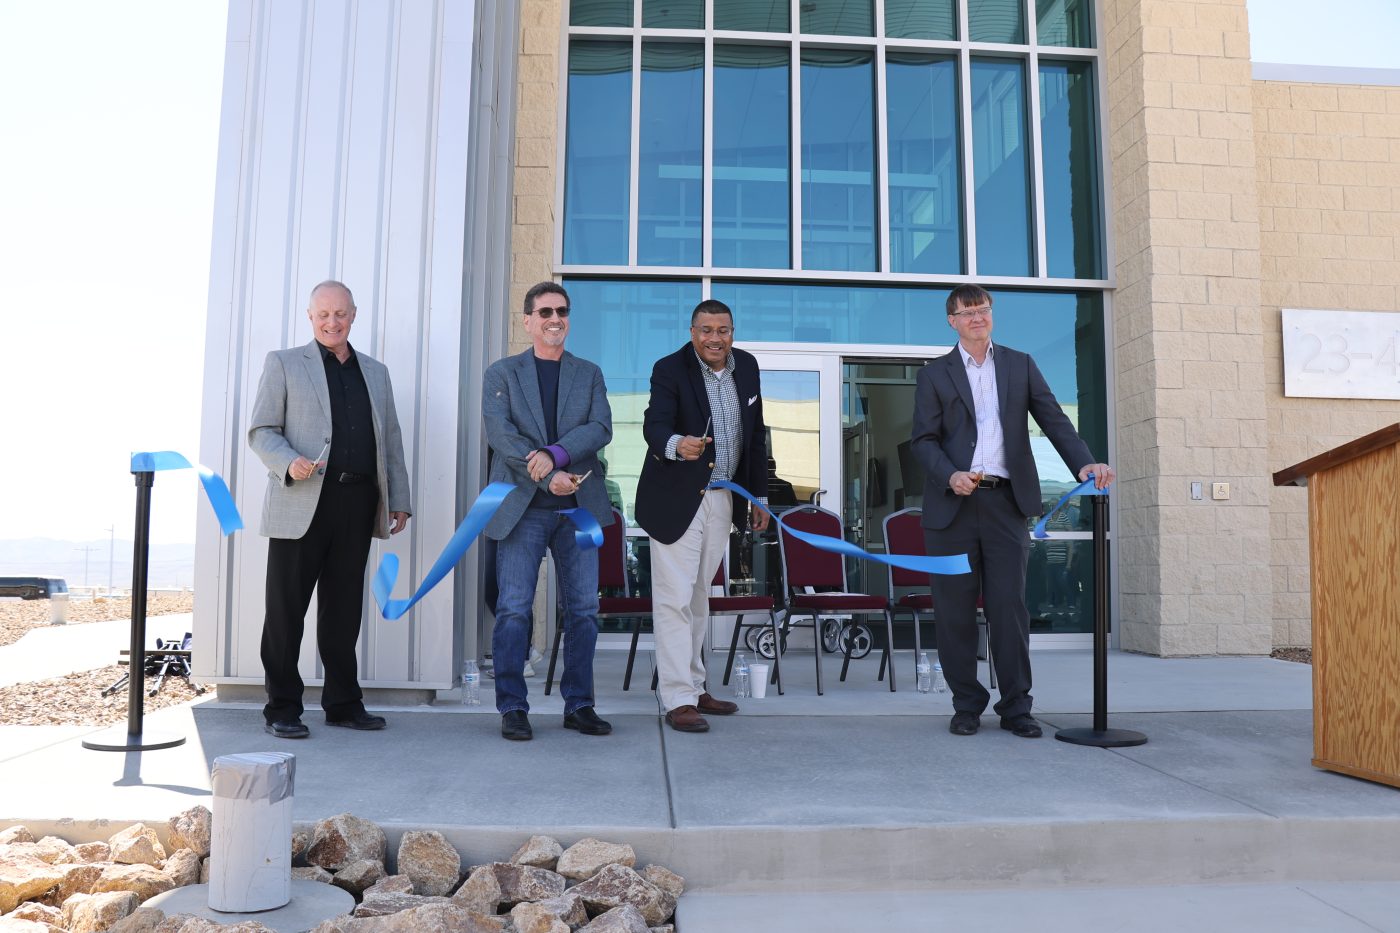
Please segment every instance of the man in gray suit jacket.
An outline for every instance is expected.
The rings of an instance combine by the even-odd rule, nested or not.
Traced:
[[[592,666],[597,633],[598,551],[576,545],[573,522],[561,509],[584,508],[603,526],[613,521],[598,453],[612,438],[611,414],[602,373],[596,365],[564,351],[570,308],[567,292],[554,282],[541,282],[527,291],[523,302],[524,326],[533,343],[532,349],[492,364],[484,378],[483,421],[491,453],[490,479],[516,485],[487,525],[485,534],[496,542],[497,596],[492,644],[497,706],[502,716],[502,736],[515,741],[532,739],[523,669],[528,649],[538,569],[548,549],[558,571],[563,616],[564,670],[559,687],[565,702],[564,726],[589,735],[607,735],[612,729],[594,710]]]
[[[389,373],[381,363],[352,349],[347,339],[357,311],[350,290],[340,282],[326,280],[312,290],[308,312],[315,340],[307,345],[268,353],[250,418],[248,443],[270,471],[260,531],[269,538],[265,614],[261,650],[268,699],[264,711],[267,732],[282,738],[303,738],[310,732],[300,721],[304,685],[297,665],[306,612],[314,589],[318,596],[317,641],[325,672],[321,703],[328,724],[363,730],[384,729],[385,719],[366,713],[357,677],[356,648],[362,617],[364,573],[371,537],[386,538],[403,530],[410,515],[408,478]]]
[[[1001,727],[1021,737],[1039,737],[1043,730],[1032,716],[1029,616],[1024,597],[1029,540],[1026,520],[1043,512],[1040,485],[1029,437],[1028,417],[1033,417],[1067,465],[1082,480],[1092,473],[1100,490],[1113,481],[1113,469],[1094,458],[1059,405],[1035,363],[1027,354],[991,343],[992,297],[978,285],[954,288],[945,305],[950,325],[960,337],[954,351],[927,364],[918,374],[911,446],[926,473],[922,518],[928,555],[968,554],[971,574],[931,576],[939,659],[953,695],[954,714],[949,729],[955,735],[975,735],[991,694],[978,682],[976,611],[979,594],[983,599],[1001,697],[994,708],[1001,718]]]

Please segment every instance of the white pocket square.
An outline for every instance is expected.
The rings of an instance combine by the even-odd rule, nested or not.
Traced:
[[[747,400],[746,405],[751,406],[757,401],[758,395],[755,395]]]

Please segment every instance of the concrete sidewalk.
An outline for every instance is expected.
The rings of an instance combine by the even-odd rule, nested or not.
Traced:
[[[596,666],[598,710],[616,726],[611,737],[587,737],[561,728],[562,703],[530,681],[534,742],[504,742],[485,680],[486,706],[468,709],[454,704],[388,709],[389,729],[367,734],[325,727],[317,711],[308,712],[311,739],[292,743],[262,733],[259,705],[209,702],[152,713],[147,726],[189,737],[181,748],[142,754],[97,753],[80,749],[82,729],[0,727],[0,825],[19,822],[72,839],[107,837],[113,827],[92,821],[159,821],[209,797],[208,766],[220,754],[273,749],[298,755],[294,818],[305,822],[347,810],[385,825],[393,847],[404,829],[443,830],[470,864],[508,856],[530,832],[552,833],[567,844],[587,834],[629,841],[642,861],[669,865],[685,875],[695,896],[682,900],[682,933],[712,930],[941,929],[928,912],[974,921],[1059,910],[1080,929],[1159,929],[1163,926],[1110,922],[1108,902],[1141,906],[1152,923],[1174,917],[1196,929],[1223,929],[1192,920],[1191,903],[1208,913],[1275,903],[1296,925],[1241,923],[1235,929],[1394,929],[1365,919],[1364,903],[1400,918],[1400,791],[1312,768],[1311,668],[1265,658],[1160,659],[1114,653],[1110,662],[1110,725],[1142,730],[1150,742],[1134,749],[1100,750],[1056,742],[1053,728],[1089,724],[1091,655],[1079,650],[1036,652],[1036,714],[1048,727],[1043,740],[1018,740],[988,716],[974,738],[949,735],[949,697],[913,691],[909,653],[898,655],[899,693],[875,681],[876,655],[854,664],[848,683],[837,683],[838,662],[827,659],[827,695],[815,697],[811,655],[792,653],[784,670],[787,695],[744,701],[737,717],[712,717],[708,735],[682,735],[663,727],[643,657],[629,692],[621,692],[623,655],[600,652]],[[755,904],[787,905],[794,921],[756,920]],[[1176,913],[1154,907],[1168,889],[1187,899]],[[1352,902],[1319,886],[1356,885]],[[894,919],[867,924],[877,903]],[[1334,923],[1327,909],[1371,926]],[[1070,889],[1091,888],[1079,908]],[[872,892],[906,892],[907,903]]]
[[[130,619],[60,625],[37,626],[12,645],[0,647],[0,687],[45,680],[75,672],[92,670],[117,663],[120,651],[130,648]],[[193,630],[192,613],[148,617],[146,627],[147,648],[154,648],[156,638],[179,642],[184,633]]]

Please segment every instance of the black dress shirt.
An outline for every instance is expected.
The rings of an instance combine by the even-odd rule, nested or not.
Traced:
[[[561,364],[561,360],[546,360],[535,356],[534,361],[541,399],[548,444],[554,444],[559,440],[557,425],[558,393]],[[530,508],[542,508],[557,509],[577,507],[576,499],[573,495],[559,496],[545,490],[537,490],[530,504]]]
[[[353,349],[345,362],[341,363],[332,351],[318,343],[325,369],[331,410],[332,432],[326,475],[328,479],[334,479],[342,473],[360,474],[372,480],[377,477],[376,446],[371,405],[367,385]]]

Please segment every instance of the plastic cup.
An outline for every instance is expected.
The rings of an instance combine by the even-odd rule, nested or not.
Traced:
[[[767,689],[770,669],[770,664],[759,662],[750,663],[750,679],[751,697],[756,698],[765,698]]]

